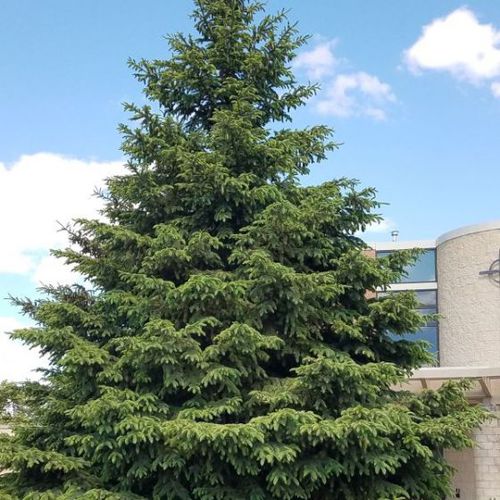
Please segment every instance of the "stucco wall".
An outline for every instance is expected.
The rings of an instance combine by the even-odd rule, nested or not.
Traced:
[[[499,258],[500,240],[500,227],[483,231],[471,232],[437,242],[437,264],[439,288],[438,297],[439,313],[443,316],[440,321],[439,344],[441,366],[500,366],[500,286],[489,277],[478,275],[482,271],[488,270],[492,262]]]
[[[464,451],[446,450],[445,453],[445,457],[447,461],[456,471],[453,479],[452,486],[453,494],[449,499],[460,498],[463,500],[477,500],[476,493],[476,478],[475,476],[474,449],[462,450]]]
[[[500,500],[500,419],[500,412],[496,412],[495,418],[486,423],[473,434],[476,445],[474,449],[459,451],[446,451],[445,456],[449,464],[457,470],[453,482],[453,498],[460,498],[464,500]]]

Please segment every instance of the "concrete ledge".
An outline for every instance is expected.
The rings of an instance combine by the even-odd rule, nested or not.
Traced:
[[[472,401],[482,401],[486,400],[495,405],[500,405],[500,366],[486,366],[482,367],[433,367],[423,368],[416,370],[406,384],[401,384],[400,389],[410,390],[414,392],[419,392],[425,389],[438,389],[444,383],[449,380],[454,380],[465,379],[473,382],[473,388],[466,393],[467,398]]]
[[[0,434],[10,434],[11,432],[9,426],[1,424],[0,425]]]
[[[454,379],[487,377],[492,378],[500,378],[500,366],[479,366],[477,367],[431,367],[421,368],[413,372],[411,379],[417,379],[424,378],[436,380]]]

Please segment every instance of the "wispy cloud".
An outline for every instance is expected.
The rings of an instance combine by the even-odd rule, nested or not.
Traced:
[[[304,71],[307,76],[314,80],[320,80],[323,89],[314,101],[313,108],[322,114],[343,117],[353,117],[366,116],[378,121],[386,119],[387,115],[387,105],[397,100],[389,84],[382,81],[376,76],[363,71],[339,71],[346,61],[337,57],[333,52],[337,45],[337,40],[319,42],[311,48],[299,54],[294,63],[296,69]]]
[[[320,98],[316,104],[317,110],[321,113],[344,117],[355,116],[368,116],[376,120],[382,120],[386,119],[386,114],[385,107],[387,103],[395,102],[396,98],[389,84],[383,82],[377,77],[364,72],[355,72],[357,73],[340,74],[327,86],[325,96]]]
[[[480,22],[474,12],[465,6],[453,11],[445,17],[435,19],[423,28],[421,36],[411,47],[404,52],[404,59],[409,69],[415,73],[427,70],[444,71],[461,80],[476,84],[500,77],[500,31],[491,24],[484,24]],[[499,97],[498,84],[494,83],[490,86],[494,96]]]
[[[333,72],[338,63],[338,61],[333,52],[334,49],[337,43],[337,40],[332,40],[328,41],[323,41],[319,43],[311,49],[303,52],[298,55],[294,61],[294,67],[300,70],[304,70],[309,78],[316,80],[320,80],[326,76],[330,76]]]
[[[386,218],[378,222],[370,224],[366,229],[364,233],[388,233],[396,228],[395,222],[388,218]]]
[[[388,218],[384,218],[383,220],[371,224],[366,227],[365,231],[359,231],[355,234],[357,236],[365,240],[365,241],[370,238],[377,238],[381,235],[386,234],[388,242],[390,238],[390,233],[397,228],[396,223],[392,220]]]
[[[65,223],[76,217],[96,217],[101,206],[101,201],[91,195],[95,187],[103,187],[105,178],[123,172],[122,162],[90,162],[72,159],[53,154],[41,153],[32,155],[23,156],[9,167],[0,163],[0,210],[1,218],[0,273],[9,273],[29,275],[46,282],[50,282],[49,277],[68,279],[68,271],[62,272],[60,268],[63,264],[57,264],[57,274],[54,259],[47,257],[48,249],[61,247],[67,244],[66,235],[60,232],[57,221]]]
[[[496,82],[493,82],[490,87],[493,95],[497,98],[500,98],[500,81]]]

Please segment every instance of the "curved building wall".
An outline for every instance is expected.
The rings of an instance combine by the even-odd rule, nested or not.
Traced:
[[[439,346],[441,366],[469,366],[500,365],[500,286],[497,281],[500,277],[500,273],[490,276],[480,275],[480,272],[488,270],[494,261],[499,260],[500,242],[500,222],[468,227],[447,233],[437,240],[437,265],[439,289],[438,294],[438,306],[441,317],[439,324]],[[499,270],[498,263],[493,268]]]

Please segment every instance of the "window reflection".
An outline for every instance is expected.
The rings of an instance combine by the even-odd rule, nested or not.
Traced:
[[[436,307],[437,303],[437,295],[436,290],[418,290],[414,292],[416,293],[417,299],[419,303],[421,308],[428,307]]]
[[[425,341],[429,344],[428,351],[433,354],[437,357],[438,351],[438,333],[437,326],[425,326],[416,332],[400,335],[391,334],[391,338],[395,340],[399,340],[403,339],[413,341]]]
[[[435,249],[428,249],[418,257],[417,261],[413,265],[409,266],[405,269],[405,275],[400,278],[400,283],[423,282],[429,282],[436,281],[436,254]],[[377,257],[385,257],[393,253],[395,251],[377,251],[376,253]]]
[[[422,328],[415,333],[411,333],[400,335],[390,335],[396,340],[403,338],[416,341],[419,340],[423,340],[429,343],[429,351],[437,357],[438,349],[438,325],[436,319],[430,319]],[[423,315],[433,314],[437,313],[437,290],[418,290],[414,292],[417,298],[419,304],[416,309]],[[402,293],[402,291],[391,291],[389,292],[380,292],[377,296],[381,298],[390,294]]]
[[[432,353],[437,355],[438,349],[438,337],[437,326],[425,326],[418,331],[414,334],[410,336],[410,339],[417,341],[418,340],[424,340],[430,344],[429,351]]]

